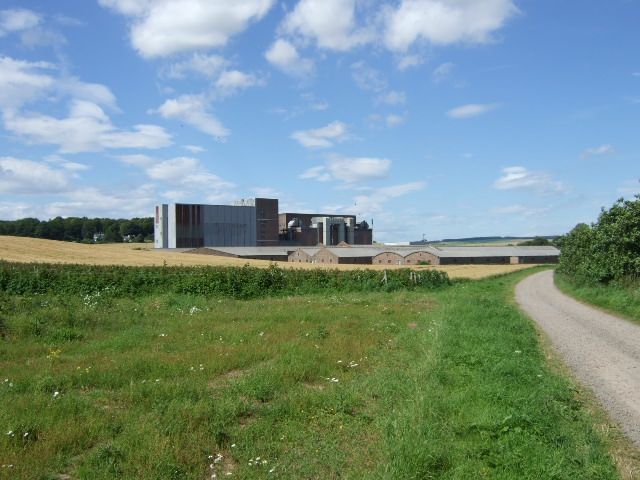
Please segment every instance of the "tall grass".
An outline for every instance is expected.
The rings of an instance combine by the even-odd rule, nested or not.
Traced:
[[[548,369],[532,325],[511,302],[513,285],[524,273],[427,291],[343,292],[245,300],[170,292],[118,297],[82,293],[22,295],[5,295],[0,303],[5,326],[0,345],[0,438],[0,475],[9,478],[164,479],[243,478],[330,478],[441,479],[504,478],[610,479],[618,477],[603,440],[571,384]]]
[[[560,273],[556,273],[555,278],[556,285],[564,292],[582,301],[599,307],[616,314],[620,314],[636,321],[640,323],[640,280],[636,279],[629,279],[612,282],[608,284],[597,284],[580,282],[566,275]]]

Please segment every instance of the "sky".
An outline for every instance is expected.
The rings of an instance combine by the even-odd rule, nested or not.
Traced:
[[[561,235],[580,222],[595,222],[602,207],[610,207],[620,196],[630,199],[640,191],[640,2],[636,0],[289,0],[59,0],[55,1],[3,0],[0,4],[0,219],[81,216],[123,218],[152,215],[155,203],[229,204],[240,198],[265,197],[280,199],[280,211],[355,214],[374,224],[374,240],[386,242],[494,235]]]

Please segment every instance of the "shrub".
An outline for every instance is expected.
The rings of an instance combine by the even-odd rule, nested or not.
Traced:
[[[0,292],[16,295],[44,294],[48,293],[83,295],[89,305],[97,301],[105,301],[112,297],[131,297],[154,293],[175,293],[210,296],[215,295],[244,299],[280,294],[303,294],[335,290],[344,291],[388,291],[402,289],[430,289],[449,285],[450,281],[446,273],[434,270],[415,272],[408,269],[381,271],[367,270],[341,271],[337,270],[306,270],[282,269],[274,265],[264,269],[246,265],[242,267],[217,267],[213,266],[191,267],[143,267],[36,264],[24,264],[0,262]]]
[[[591,225],[579,224],[570,232],[561,239],[561,253],[559,263],[559,271],[566,274],[579,282],[590,283],[609,283],[613,281],[626,281],[630,278],[636,278],[640,276],[640,194],[633,200],[620,199],[608,210],[602,210],[597,222]]]

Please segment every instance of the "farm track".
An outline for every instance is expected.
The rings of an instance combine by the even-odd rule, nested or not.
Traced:
[[[553,271],[549,270],[529,276],[516,286],[516,299],[520,306],[542,329],[580,382],[591,389],[613,419],[617,421],[635,444],[640,448],[640,326],[583,304],[565,295],[554,286]]]
[[[398,266],[346,265],[326,265],[280,262],[271,262],[262,260],[250,260],[208,255],[185,254],[178,252],[154,251],[152,244],[103,244],[93,245],[22,237],[0,236],[0,260],[15,262],[63,263],[101,265],[150,266],[156,265],[183,266],[209,265],[216,266],[241,266],[247,264],[258,267],[267,267],[272,263],[284,268],[325,268],[347,270],[367,268],[380,270],[398,268]],[[412,269],[416,270],[437,268],[448,273],[451,278],[464,278],[477,279],[516,271],[532,267],[532,265],[448,265],[435,267],[427,266],[413,266]]]

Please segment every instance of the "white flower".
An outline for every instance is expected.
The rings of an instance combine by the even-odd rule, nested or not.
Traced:
[[[55,398],[59,396],[59,391],[55,391],[53,394],[54,399]]]

